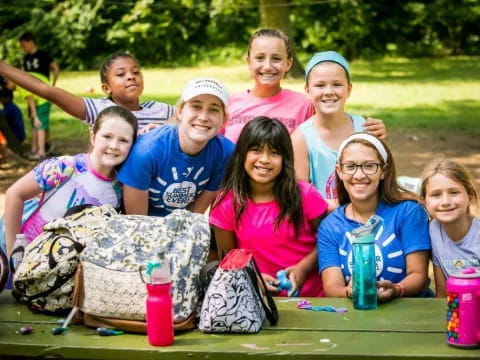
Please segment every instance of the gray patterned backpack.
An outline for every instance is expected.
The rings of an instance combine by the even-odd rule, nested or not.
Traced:
[[[12,295],[19,301],[26,303],[31,310],[57,313],[66,312],[72,307],[72,297],[74,278],[79,262],[79,255],[91,239],[96,231],[104,228],[106,219],[118,214],[111,205],[89,207],[75,214],[62,218],[55,219],[44,226],[44,231],[26,247],[23,259],[14,274]]]
[[[77,279],[79,297],[75,296],[75,303],[81,310],[84,324],[90,326],[109,326],[135,332],[145,332],[145,313],[146,287],[143,276],[148,262],[157,257],[159,251],[163,252],[169,265],[172,281],[172,296],[174,307],[174,321],[178,329],[186,330],[194,326],[195,311],[199,302],[200,286],[199,276],[201,268],[205,265],[210,243],[210,231],[207,216],[184,210],[176,210],[165,217],[158,217],[131,215],[113,217],[108,221],[104,230],[97,233],[81,255],[81,280]]]

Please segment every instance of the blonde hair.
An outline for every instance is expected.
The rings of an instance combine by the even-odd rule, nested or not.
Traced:
[[[477,211],[478,199],[478,193],[469,173],[465,167],[457,162],[443,157],[434,158],[425,168],[421,176],[422,181],[420,191],[420,197],[424,202],[426,195],[426,189],[432,177],[437,174],[441,174],[462,185],[471,199],[470,204],[468,208],[469,214],[473,216]]]

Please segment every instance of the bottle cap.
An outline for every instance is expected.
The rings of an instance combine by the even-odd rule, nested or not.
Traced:
[[[153,259],[147,263],[147,268],[146,273],[150,278],[149,283],[154,284],[162,284],[170,282],[170,275],[168,263],[165,258],[165,254],[162,252],[156,253],[155,259]]]
[[[352,230],[351,234],[353,238],[353,243],[357,243],[366,244],[374,242],[374,229],[384,220],[380,216],[376,215],[372,215],[365,224]]]

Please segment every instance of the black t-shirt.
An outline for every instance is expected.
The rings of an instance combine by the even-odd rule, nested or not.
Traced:
[[[26,54],[23,58],[23,66],[25,71],[41,73],[42,74],[49,78],[50,74],[50,64],[52,61],[51,57],[44,51],[38,50],[33,54]]]

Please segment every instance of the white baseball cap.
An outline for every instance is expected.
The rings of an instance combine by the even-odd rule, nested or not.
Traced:
[[[209,94],[218,97],[226,107],[228,103],[228,93],[225,86],[219,81],[214,79],[208,78],[199,78],[190,80],[183,91],[181,99],[184,101],[187,101],[198,95]]]

